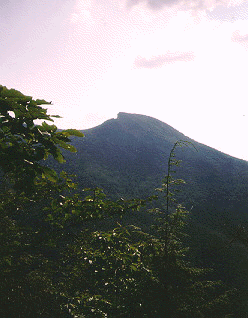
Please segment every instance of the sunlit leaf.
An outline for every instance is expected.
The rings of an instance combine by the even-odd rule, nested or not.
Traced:
[[[69,129],[62,131],[68,133],[71,135],[79,137],[84,137],[84,134],[78,130],[74,129]]]
[[[47,167],[43,167],[42,170],[43,170],[42,175],[43,178],[47,178],[49,181],[56,182],[58,179],[57,173],[53,170]]]

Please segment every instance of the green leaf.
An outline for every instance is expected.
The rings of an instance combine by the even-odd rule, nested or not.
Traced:
[[[131,264],[133,265],[130,265],[130,267],[133,271],[137,271],[138,269],[135,265]]]
[[[47,167],[42,167],[43,172],[42,173],[42,178],[47,178],[49,181],[56,182],[58,179],[57,173],[54,170]]]
[[[44,105],[51,104],[51,102],[48,102],[43,99],[42,100],[38,99],[35,101],[37,104],[38,105]]]
[[[56,125],[50,125],[48,124],[44,121],[42,124],[43,131],[44,130],[48,132],[55,132],[57,129]]]
[[[65,142],[61,140],[58,141],[58,142],[60,146],[64,149],[69,150],[71,152],[77,152],[77,149],[73,146],[72,145]]]
[[[65,132],[69,133],[69,135],[71,135],[79,137],[84,137],[84,134],[78,130],[74,129],[69,129],[62,131]]]
[[[59,150],[58,152],[57,150],[55,159],[60,163],[65,163],[66,161],[64,158],[64,157]]]

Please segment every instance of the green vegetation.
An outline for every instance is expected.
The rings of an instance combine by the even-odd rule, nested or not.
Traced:
[[[75,147],[70,144],[71,136],[83,137],[82,133],[73,129],[58,131],[56,126],[45,123],[35,124],[37,119],[52,121],[52,117],[40,106],[47,103],[42,100],[34,100],[15,90],[0,86],[0,165],[2,173],[0,200],[0,249],[1,253],[0,268],[0,317],[7,317],[114,317],[148,317],[152,318],[171,317],[231,317],[233,310],[231,300],[233,291],[226,291],[220,281],[212,281],[208,276],[211,271],[194,265],[190,251],[185,245],[185,227],[188,213],[182,205],[175,204],[172,187],[181,184],[182,180],[173,179],[172,169],[180,163],[174,159],[176,147],[181,143],[176,143],[169,156],[167,174],[158,195],[144,199],[110,199],[97,187],[80,190],[67,173],[61,171],[59,175],[43,161],[52,156],[59,164],[65,161],[63,149],[76,152]],[[150,214],[158,216],[157,220],[148,232],[133,225],[124,225],[122,219],[131,212],[139,214],[149,209]],[[164,206],[150,208],[156,203],[159,196],[163,197]]]
[[[113,199],[138,197],[144,199],[154,193],[154,189],[160,187],[162,176],[166,176],[166,165],[170,152],[177,140],[182,140],[193,143],[198,151],[196,151],[191,147],[177,147],[176,157],[183,160],[183,165],[176,167],[177,175],[187,183],[178,187],[183,191],[175,193],[177,200],[190,211],[188,226],[184,229],[190,236],[185,238],[186,245],[190,247],[190,252],[195,266],[213,268],[213,273],[209,275],[212,280],[221,279],[229,289],[235,288],[239,289],[238,296],[235,301],[238,313],[235,313],[235,317],[246,317],[248,313],[248,268],[247,249],[244,242],[231,241],[240,226],[247,228],[248,220],[247,208],[248,204],[248,162],[227,155],[190,139],[163,122],[147,116],[134,114],[120,113],[116,119],[112,119],[94,128],[82,131],[86,138],[72,138],[72,143],[78,150],[77,154],[64,153],[67,160],[63,167],[68,172],[77,175],[78,184],[82,187],[98,187],[103,188],[108,197]],[[134,224],[147,232],[154,221],[153,214],[147,213],[143,208],[142,213],[127,213],[123,218],[124,224]],[[164,204],[162,200],[156,200],[156,207],[160,207]],[[49,165],[59,170],[59,165],[55,166],[51,161]]]

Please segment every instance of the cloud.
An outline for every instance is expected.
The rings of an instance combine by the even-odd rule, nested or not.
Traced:
[[[127,6],[132,8],[134,6],[138,5],[142,3],[146,3],[149,8],[153,10],[160,10],[164,8],[165,7],[180,6],[182,10],[197,9],[211,9],[216,7],[220,5],[223,5],[227,7],[237,5],[241,3],[246,2],[246,0],[193,0],[127,0]]]
[[[94,20],[91,13],[92,5],[92,4],[91,0],[87,0],[81,1],[83,0],[78,0],[74,11],[71,15],[71,22],[74,23],[78,23],[78,22],[87,24],[91,24],[95,21]]]
[[[242,35],[241,35],[239,31],[235,31],[233,34],[232,39],[232,41],[240,43],[248,42],[248,34]]]
[[[182,2],[182,0],[127,0],[127,5],[128,7],[132,7],[139,4],[143,2],[146,2],[149,7],[154,10],[158,10],[163,8],[164,6],[168,6],[177,5],[177,4]]]
[[[150,69],[155,68],[159,68],[166,64],[171,63],[180,62],[178,61],[186,62],[191,61],[195,58],[192,52],[184,52],[182,53],[169,53],[155,57],[153,57],[150,59],[143,58],[139,56],[135,60],[134,64],[136,68],[148,68]]]
[[[233,32],[232,37],[232,41],[237,43],[241,45],[246,51],[248,48],[248,34],[244,34],[242,35],[241,36],[240,31],[236,30],[237,31]]]
[[[222,21],[233,22],[239,20],[247,20],[248,16],[248,5],[247,1],[243,1],[240,3],[235,3],[233,2],[228,5],[225,2],[221,4],[216,6],[213,10],[207,12],[207,18],[213,20],[218,20]]]

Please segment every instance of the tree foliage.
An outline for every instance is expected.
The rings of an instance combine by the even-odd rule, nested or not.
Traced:
[[[168,163],[168,172],[160,192],[165,196],[166,210],[154,210],[161,217],[151,232],[147,233],[132,225],[124,226],[121,221],[125,213],[146,209],[146,203],[154,200],[156,196],[143,200],[137,199],[125,200],[121,199],[114,201],[107,198],[100,188],[79,190],[71,178],[64,171],[60,175],[43,163],[50,155],[61,164],[65,160],[61,150],[77,151],[70,143],[70,136],[83,137],[79,131],[72,129],[58,131],[56,125],[50,125],[46,122],[53,119],[41,105],[49,104],[43,100],[34,100],[15,90],[0,86],[0,165],[3,174],[0,197],[0,254],[0,317],[153,317],[223,317],[229,312],[228,301],[228,294],[219,290],[221,283],[204,280],[206,270],[194,267],[190,262],[189,254],[183,243],[184,229],[187,213],[181,205],[176,205],[173,209],[169,209],[170,199],[173,193],[168,188],[182,182],[171,177],[172,167],[179,163],[172,159],[177,145],[173,148]],[[110,229],[104,230],[104,223],[112,219]],[[35,120],[45,120],[41,125]]]
[[[30,97],[24,95],[18,91],[12,89],[8,90],[6,87],[0,86],[0,166],[8,178],[14,176],[15,183],[14,187],[20,191],[27,188],[29,192],[34,186],[35,181],[41,177],[49,180],[55,182],[57,178],[56,173],[50,168],[44,166],[42,161],[47,159],[50,154],[55,159],[62,164],[65,160],[61,152],[61,148],[74,152],[77,150],[70,144],[70,136],[74,135],[82,137],[84,135],[76,130],[70,129],[59,132],[54,124],[50,125],[45,121],[53,121],[52,117],[59,117],[47,115],[47,110],[39,105],[51,104],[43,100],[34,100]],[[35,123],[36,120],[44,120],[40,126]]]

